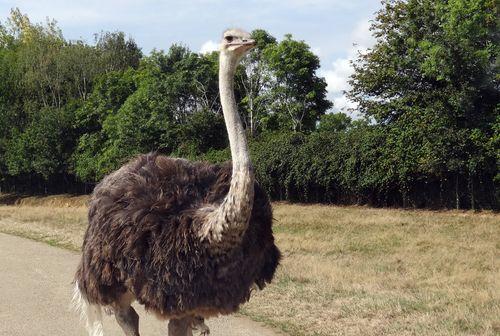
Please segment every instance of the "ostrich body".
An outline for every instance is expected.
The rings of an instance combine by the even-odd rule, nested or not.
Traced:
[[[114,312],[117,321],[127,336],[138,336],[138,315],[130,305],[135,300],[162,319],[169,319],[169,336],[192,336],[192,328],[208,334],[203,318],[232,313],[248,300],[255,285],[261,288],[271,281],[280,259],[280,253],[275,245],[272,230],[272,210],[266,194],[255,181],[244,131],[237,111],[233,88],[234,74],[241,57],[256,44],[247,33],[233,29],[225,32],[220,48],[219,85],[222,106],[231,148],[232,164],[215,165],[152,154],[141,155],[106,177],[97,185],[91,197],[89,207],[89,225],[85,235],[82,250],[82,259],[75,276],[75,299],[86,320],[89,335],[103,335],[99,308],[104,307]]]

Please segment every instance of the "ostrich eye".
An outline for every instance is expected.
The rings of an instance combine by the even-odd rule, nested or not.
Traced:
[[[225,40],[230,43],[231,42],[233,41],[234,37],[232,36],[225,36]]]

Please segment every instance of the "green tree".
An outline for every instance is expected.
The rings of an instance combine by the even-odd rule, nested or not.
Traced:
[[[249,132],[250,136],[254,136],[261,127],[262,121],[271,114],[269,107],[271,98],[269,92],[272,86],[272,74],[267,61],[263,54],[267,48],[276,44],[276,39],[264,30],[253,30],[252,37],[256,42],[256,47],[242,60],[241,65],[242,71],[237,71],[237,84],[240,89],[242,98],[240,105],[240,109],[246,128]]]
[[[103,126],[106,120],[115,115],[130,95],[137,90],[136,75],[136,70],[130,69],[124,72],[111,72],[101,76],[97,81],[88,99],[82,107],[76,111],[76,114],[74,126],[79,136],[76,147],[73,154],[72,160],[75,173],[82,180],[88,182],[93,182],[97,181],[110,171],[114,166],[110,167],[105,164],[106,160],[103,160],[102,154],[107,142],[111,141]]]
[[[326,98],[326,81],[322,78],[318,77],[316,73],[320,66],[319,58],[310,51],[310,47],[304,42],[293,40],[292,36],[288,34],[283,41],[277,44],[271,44],[265,49],[264,54],[269,67],[272,72],[271,95],[274,117],[280,126],[294,131],[313,130],[318,120],[332,105]]]
[[[188,156],[198,155],[209,148],[220,148],[226,138],[221,115],[218,111],[217,94],[216,70],[213,57],[200,56],[181,46],[173,45],[167,53],[155,51],[148,57],[144,58],[138,70],[129,69],[125,72],[110,72],[101,78],[87,102],[77,114],[79,126],[82,132],[74,158],[76,174],[83,180],[89,182],[97,181],[120,165],[127,159],[136,154],[153,151],[169,154],[176,153]]]
[[[339,132],[344,131],[348,129],[352,122],[352,118],[344,113],[341,112],[337,113],[326,114],[321,116],[319,124],[317,128],[319,132]]]
[[[65,173],[68,156],[68,146],[71,147],[71,137],[66,137],[67,134],[71,132],[71,119],[66,112],[58,108],[48,107],[37,112],[26,127],[21,132],[17,131],[13,132],[13,136],[9,141],[5,157],[5,161],[10,175],[19,176],[30,176],[29,180],[33,182],[38,179],[42,179],[47,182],[55,175],[60,175]]]
[[[407,0],[383,1],[383,8],[378,13],[372,28],[377,39],[376,45],[354,63],[355,71],[351,81],[350,98],[358,103],[360,111],[380,124],[387,126],[388,142],[387,147],[396,157],[401,194],[409,195],[422,188],[436,189],[440,196],[453,190],[454,205],[458,208],[466,206],[474,208],[479,194],[491,198],[493,187],[491,182],[496,170],[496,163],[486,145],[494,132],[492,127],[496,114],[495,107],[500,98],[495,66],[500,48],[498,42],[497,8],[494,0]],[[478,193],[478,187],[487,185],[486,189]]]
[[[141,49],[137,46],[136,42],[131,38],[126,39],[125,33],[118,31],[116,32],[103,32],[99,35],[95,35],[96,43],[96,47],[99,52],[101,66],[108,72],[123,70],[127,69],[128,67],[137,68],[139,65],[142,55]]]

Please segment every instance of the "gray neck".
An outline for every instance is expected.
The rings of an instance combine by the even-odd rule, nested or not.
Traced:
[[[235,225],[245,230],[247,227],[253,204],[254,190],[254,174],[250,159],[246,136],[237,108],[234,92],[234,77],[237,65],[239,61],[233,57],[230,57],[221,51],[219,62],[219,88],[222,108],[229,139],[232,161],[232,178],[228,194],[224,200],[221,210],[233,220]]]
[[[204,207],[199,210],[205,219],[199,231],[200,238],[208,241],[211,245],[211,252],[216,253],[222,253],[239,245],[248,225],[252,210],[254,195],[254,175],[250,160],[245,133],[237,109],[234,93],[234,75],[238,61],[221,51],[220,59],[219,80],[220,98],[229,139],[232,159],[232,176],[229,190],[221,204],[215,207]]]
[[[220,56],[219,81],[219,89],[222,108],[229,139],[233,168],[233,173],[243,171],[249,172],[251,165],[246,137],[237,108],[234,92],[234,77],[238,61],[228,56],[221,52]]]

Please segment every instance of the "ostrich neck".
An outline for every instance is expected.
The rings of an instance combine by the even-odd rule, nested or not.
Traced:
[[[219,87],[221,103],[224,117],[229,139],[233,168],[233,178],[235,172],[244,172],[250,177],[251,165],[245,132],[243,128],[241,120],[238,113],[234,92],[234,76],[237,64],[232,58],[226,56],[221,53],[220,59],[219,78]]]
[[[246,137],[237,108],[234,92],[234,76],[238,62],[233,57],[229,57],[221,51],[219,65],[219,88],[222,107],[230,145],[232,161],[232,177],[229,191],[222,204],[220,211],[232,222],[230,226],[243,231],[247,228],[253,204],[254,190],[254,179],[253,170],[250,159]]]
[[[254,190],[254,174],[250,160],[246,136],[237,109],[234,92],[234,76],[236,69],[237,61],[221,52],[219,67],[219,87],[221,103],[230,145],[232,161],[232,176],[229,190],[221,204],[207,215],[207,219],[200,233],[202,238],[206,238],[212,243],[217,243],[216,250],[224,250],[238,244],[247,228],[253,206]]]

